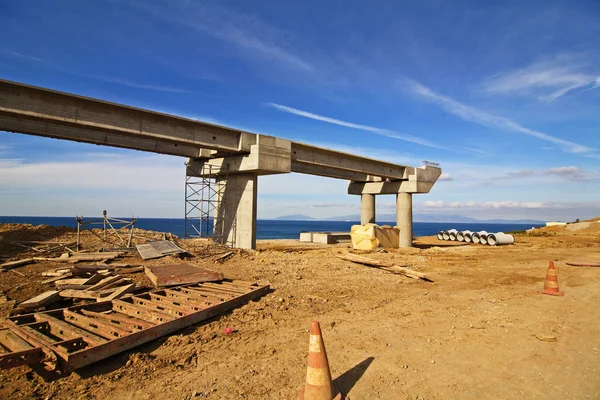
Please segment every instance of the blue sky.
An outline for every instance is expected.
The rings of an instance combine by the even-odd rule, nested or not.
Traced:
[[[355,153],[402,164],[418,165],[423,160],[440,162],[445,173],[428,195],[414,195],[414,213],[465,215],[480,218],[574,219],[600,216],[600,4],[596,1],[370,1],[283,1],[103,1],[39,0],[34,3],[0,1],[0,74],[2,78],[169,113]],[[96,215],[106,208],[111,215],[151,217],[179,217],[183,216],[184,159],[152,154],[0,132],[0,215]],[[360,198],[348,195],[346,181],[292,174],[259,178],[259,219],[297,213],[318,217],[358,213]],[[394,196],[378,197],[378,213],[394,213]]]

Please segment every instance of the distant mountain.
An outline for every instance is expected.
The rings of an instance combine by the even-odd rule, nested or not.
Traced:
[[[419,214],[413,214],[413,222],[444,222],[467,223],[479,223],[502,224],[533,224],[535,225],[540,224],[544,225],[546,221],[525,219],[516,220],[502,219],[494,219],[482,220],[456,215],[441,215]],[[328,218],[329,221],[360,221],[360,214],[354,214],[352,215],[348,215]],[[396,218],[396,214],[383,214],[381,215],[377,215],[377,222],[395,222]]]
[[[314,220],[315,218],[308,216],[300,214],[293,214],[289,215],[284,215],[273,219],[278,220]]]

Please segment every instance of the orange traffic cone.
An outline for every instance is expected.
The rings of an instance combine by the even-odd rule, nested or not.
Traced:
[[[320,328],[319,321],[312,321],[310,328],[309,353],[308,353],[306,383],[305,388],[301,390],[298,396],[298,400],[342,400],[343,396],[333,385],[326,352]]]
[[[556,296],[564,296],[564,293],[559,291],[558,281],[557,279],[556,270],[554,266],[554,262],[550,261],[544,286],[544,290],[540,293]]]

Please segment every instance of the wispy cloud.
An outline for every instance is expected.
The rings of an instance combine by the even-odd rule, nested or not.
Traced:
[[[442,173],[438,179],[438,181],[453,181],[454,179],[454,177],[449,173],[445,173],[447,172],[443,173]]]
[[[440,208],[449,209],[543,209],[547,208],[552,209],[568,209],[584,207],[597,209],[600,208],[600,202],[583,202],[579,203],[575,202],[541,202],[507,201],[481,202],[455,202],[433,201],[427,201],[420,204],[420,207],[440,209]]]
[[[26,162],[14,159],[0,159],[0,190],[11,190],[21,188],[62,189],[101,189],[114,190],[133,189],[143,191],[149,191],[156,190],[160,192],[177,193],[181,190],[179,182],[184,170],[179,158],[156,155],[130,158],[126,157],[115,158],[98,153],[86,157],[87,161],[68,161]],[[156,182],[161,182],[160,189],[150,186],[136,178],[145,174],[151,175]]]
[[[547,178],[560,178],[571,181],[587,182],[600,180],[600,170],[588,170],[573,166],[563,166],[540,170],[521,170],[508,172],[502,175],[493,176],[484,183],[488,185],[492,184],[496,181],[501,180],[518,180],[534,178],[539,181],[540,179]]]
[[[84,73],[68,68],[66,68],[59,64],[50,60],[30,55],[9,51],[0,51],[0,54],[32,61],[36,63],[44,65],[44,67],[57,71],[82,78],[91,79],[103,82],[116,84],[133,88],[164,92],[178,93],[197,94],[196,92],[181,88],[164,85],[147,83],[142,83],[124,79],[101,75]]]
[[[266,23],[258,16],[254,14],[246,14],[226,7],[222,3],[175,1],[164,5],[158,5],[138,4],[139,7],[157,17],[165,19],[175,24],[187,27],[232,44],[245,51],[246,57],[253,58],[257,56],[284,63],[295,68],[308,72],[314,71],[315,67],[307,60],[291,50],[291,43],[295,41],[291,34]]]
[[[543,101],[553,101],[576,89],[596,84],[588,90],[598,87],[598,73],[586,72],[588,64],[579,62],[576,57],[568,55],[562,55],[550,61],[538,62],[523,68],[495,75],[485,80],[481,86],[485,92],[496,94],[509,94],[532,95]]]
[[[300,116],[307,118],[341,126],[373,133],[383,136],[397,139],[425,146],[441,149],[447,149],[444,147],[433,143],[424,139],[400,133],[386,129],[354,123],[333,118],[320,115],[275,103],[268,103],[268,105],[280,111]]]
[[[519,133],[534,137],[558,145],[565,151],[571,153],[586,153],[594,151],[596,149],[582,145],[555,137],[548,134],[525,127],[507,118],[494,115],[462,103],[452,98],[437,93],[425,86],[417,82],[410,80],[404,80],[403,83],[412,92],[429,101],[439,105],[446,111],[459,117],[467,121],[476,123],[481,125]]]

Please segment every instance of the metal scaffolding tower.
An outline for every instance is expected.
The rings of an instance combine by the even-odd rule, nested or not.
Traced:
[[[234,247],[235,243],[227,241],[227,237],[223,234],[224,214],[217,218],[218,213],[225,213],[224,200],[224,196],[225,184],[221,183],[222,180],[226,181],[227,176],[219,176],[215,171],[218,169],[206,162],[196,169],[188,163],[186,167],[185,206],[185,238],[195,238],[204,237],[211,238],[217,243]],[[235,221],[232,227],[233,234],[231,237],[235,238]]]

